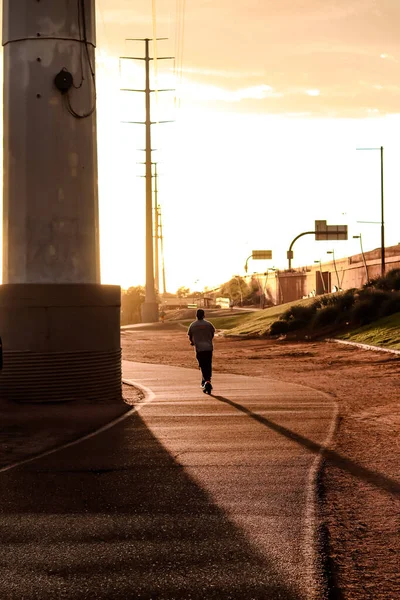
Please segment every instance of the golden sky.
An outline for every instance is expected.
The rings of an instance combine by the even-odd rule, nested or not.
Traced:
[[[174,123],[152,127],[154,155],[159,170],[159,200],[163,216],[167,291],[175,291],[181,284],[197,290],[226,281],[234,274],[243,274],[243,265],[253,249],[272,249],[274,259],[268,263],[250,261],[249,271],[264,270],[268,266],[287,267],[286,252],[294,236],[312,228],[316,219],[349,226],[349,242],[317,242],[309,235],[295,244],[294,267],[328,259],[326,252],[334,247],[337,258],[359,252],[359,241],[351,238],[361,232],[366,251],[380,246],[380,174],[379,151],[357,152],[356,147],[385,147],[385,201],[387,246],[399,243],[398,226],[400,138],[400,38],[398,34],[400,3],[394,0],[97,0],[97,56],[98,140],[102,281],[126,286],[144,284],[145,263],[144,216],[145,200],[143,159],[144,127],[124,124],[124,120],[143,120],[144,95],[119,91],[123,87],[144,87],[143,61],[121,61],[120,56],[143,56],[143,44],[125,39],[153,37],[154,23],[157,36],[169,38],[155,46],[157,56],[177,56],[177,61],[158,61],[158,87],[177,88],[178,103],[171,93],[152,98],[153,118],[174,119]]]
[[[377,110],[381,113],[396,112],[399,89],[399,46],[398,25],[400,18],[400,4],[394,0],[212,0],[186,0],[183,69],[186,83],[223,89],[226,94],[219,100],[220,108],[231,100],[240,111],[271,113],[283,113],[362,118]],[[98,0],[99,11],[107,29],[110,48],[117,54],[121,51],[125,37],[152,36],[152,0]],[[156,4],[157,12],[157,32],[159,36],[168,36],[174,44],[176,17],[176,0],[158,0]],[[163,42],[159,50],[168,49],[168,42]]]
[[[268,263],[250,261],[249,270],[263,270],[268,266],[287,267],[286,250],[296,234],[313,228],[315,219],[325,219],[331,224],[349,224],[349,242],[315,242],[311,236],[302,238],[295,246],[294,267],[328,259],[327,250],[334,248],[337,257],[359,252],[359,241],[351,238],[362,232],[365,250],[380,246],[380,171],[379,152],[356,152],[356,147],[385,147],[386,245],[399,243],[397,229],[399,186],[398,178],[400,110],[399,41],[400,4],[392,0],[165,0],[156,1],[98,0],[99,149],[101,204],[103,219],[103,278],[107,281],[136,284],[144,282],[144,198],[143,167],[135,162],[143,160],[143,131],[140,126],[121,125],[120,120],[140,120],[143,116],[143,97],[118,91],[120,87],[142,87],[144,67],[139,62],[118,60],[119,56],[142,56],[143,44],[124,40],[153,36],[152,6],[156,6],[156,35],[170,38],[157,44],[156,56],[173,56],[180,47],[180,73],[174,78],[172,61],[158,61],[158,87],[178,87],[180,109],[173,110],[172,95],[159,95],[158,104],[153,99],[152,110],[161,118],[175,118],[175,124],[153,126],[154,157],[159,163],[159,199],[163,213],[167,288],[173,292],[181,285],[192,287],[212,286],[243,272],[244,262],[253,249],[273,249],[273,260]],[[177,8],[185,4],[184,35],[176,37]]]

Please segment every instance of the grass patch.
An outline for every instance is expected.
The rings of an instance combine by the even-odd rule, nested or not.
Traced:
[[[393,349],[400,350],[400,312],[385,317],[374,322],[356,329],[348,333],[336,336],[339,339],[376,346],[384,347]]]
[[[250,313],[242,313],[244,314],[227,315],[225,318],[224,316],[218,317],[214,317],[210,316],[208,320],[213,324],[216,329],[230,330],[238,326],[246,320]],[[207,314],[205,318],[207,319]]]
[[[377,288],[372,285],[359,289],[354,289],[339,293],[303,299],[253,312],[209,315],[209,319],[217,329],[224,331],[225,336],[247,337],[276,336],[285,335],[295,340],[298,331],[299,339],[334,336],[340,339],[400,350],[400,292],[395,289],[393,281],[400,286],[394,276],[400,275],[400,270],[396,270],[394,274],[390,272],[383,283],[392,289]],[[188,325],[192,322],[184,320],[183,324]],[[343,334],[343,328],[348,330]]]
[[[242,323],[248,317],[250,313],[240,313],[236,314],[229,314],[226,316],[221,316],[213,317],[211,314],[208,318],[207,313],[205,319],[209,321],[213,324],[216,329],[225,330],[229,330],[236,327]],[[181,321],[182,324],[188,327],[196,319],[191,319],[189,320]]]
[[[274,321],[278,321],[279,317],[293,306],[298,305],[307,306],[311,304],[315,301],[315,298],[309,298],[302,300],[298,300],[288,303],[264,309],[265,310],[249,313],[244,315],[241,321],[236,323],[238,324],[229,330],[225,335],[238,336],[264,335]]]

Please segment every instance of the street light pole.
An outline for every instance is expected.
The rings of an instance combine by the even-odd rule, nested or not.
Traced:
[[[368,285],[369,281],[368,267],[367,265],[364,252],[363,249],[362,241],[362,237],[361,233],[358,235],[353,236],[353,239],[360,239],[360,247],[362,255],[364,265],[366,274],[366,282]]]
[[[381,276],[384,276],[385,272],[385,233],[384,210],[384,150],[383,146],[373,148],[356,148],[356,150],[380,150],[380,170],[381,206],[381,222],[380,220],[381,228]]]
[[[321,260],[314,260],[314,263],[319,264],[319,269],[320,277],[322,285],[323,292],[326,293],[326,289],[325,282],[323,275],[322,270]]]
[[[380,147],[381,167],[381,275],[383,276],[385,273],[385,240],[384,219],[384,185],[383,162],[383,154],[384,150],[382,146]]]
[[[338,289],[338,292],[341,286],[340,285],[339,277],[336,264],[334,250],[330,251],[327,251],[327,254],[332,254],[333,258],[333,262],[336,275],[337,279]]]

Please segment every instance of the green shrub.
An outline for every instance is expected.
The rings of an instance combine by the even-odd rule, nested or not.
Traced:
[[[279,320],[272,323],[269,330],[269,333],[271,336],[284,334],[288,332],[288,321]]]
[[[288,322],[292,316],[291,308],[289,308],[280,315],[280,320]]]
[[[303,319],[299,318],[294,318],[287,322],[288,327],[288,331],[290,332],[305,328],[310,325],[310,320]]]
[[[366,301],[378,309],[380,305],[384,302],[388,300],[392,297],[392,293],[388,291],[379,289],[364,289],[359,292],[357,299],[359,302]]]
[[[379,310],[380,306],[375,302],[369,298],[364,298],[355,304],[352,311],[351,318],[352,323],[360,326],[368,324],[375,320],[379,318]]]
[[[392,290],[400,290],[400,269],[396,268],[391,270],[383,276],[376,278],[365,284],[364,288],[372,288],[391,291]]]
[[[315,329],[325,327],[334,323],[339,319],[340,311],[337,305],[328,305],[321,309],[316,312],[312,321],[312,327]]]
[[[312,318],[316,312],[320,302],[314,302],[311,304],[306,306],[302,305],[294,305],[288,309],[281,315],[280,319],[288,322],[292,320],[302,320],[307,322],[311,321]]]
[[[320,297],[320,302],[322,307],[333,306],[334,306],[339,302],[340,294],[338,293],[335,293],[331,294],[325,294]]]
[[[379,317],[383,317],[388,316],[400,311],[400,294],[393,294],[392,296],[381,303],[379,310]]]
[[[396,268],[398,269],[393,269],[388,272],[385,277],[387,285],[387,289],[392,290],[400,290],[400,269]]]
[[[355,302],[355,296],[353,291],[351,290],[350,290],[342,294],[338,295],[338,299],[336,304],[341,311],[349,311],[353,306]]]
[[[333,305],[338,311],[337,315],[337,319],[338,323],[342,323],[344,321],[351,321],[351,311],[355,303],[356,299],[353,291],[349,291],[342,294],[338,295],[337,302]]]
[[[333,306],[340,305],[343,310],[346,310],[354,304],[355,294],[357,290],[354,288],[348,290],[344,292],[340,292],[329,294],[322,295],[319,299],[320,303],[322,307],[329,306]]]

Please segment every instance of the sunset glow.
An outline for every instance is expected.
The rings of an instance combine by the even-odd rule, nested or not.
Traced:
[[[309,0],[296,10],[290,2],[225,2],[186,2],[183,61],[179,81],[173,81],[173,65],[159,60],[159,87],[179,87],[180,109],[171,112],[171,98],[159,100],[158,118],[175,118],[176,123],[152,127],[159,166],[159,201],[163,210],[165,257],[168,288],[215,285],[242,271],[245,260],[253,248],[273,249],[272,264],[251,264],[252,271],[268,266],[287,267],[286,252],[291,240],[300,232],[311,228],[316,218],[349,225],[349,242],[334,242],[337,257],[358,252],[358,242],[351,237],[362,232],[365,249],[379,247],[379,225],[358,223],[358,221],[379,221],[379,154],[356,153],[356,146],[385,146],[386,245],[398,243],[395,221],[399,185],[396,174],[399,149],[398,69],[399,43],[392,27],[400,16],[400,8],[382,1],[337,3]],[[121,111],[130,112],[130,120],[141,120],[141,99],[117,91],[124,66],[118,67],[118,55],[140,56],[140,44],[124,41],[129,37],[152,37],[152,18],[147,2],[99,1],[98,46],[104,62],[97,71],[105,97],[99,95],[99,139],[101,163],[102,256],[103,279],[125,285],[144,283],[144,190],[140,152],[143,136],[140,126],[120,125]],[[157,56],[172,56],[175,48],[175,1],[157,2],[157,35],[171,39],[157,44]],[[327,243],[304,238],[296,246],[294,266],[308,264],[326,257]],[[141,64],[133,65],[129,77],[138,85],[142,76]],[[113,96],[111,113],[106,107],[105,95]]]
[[[175,88],[178,92],[153,95],[153,120],[174,119],[174,123],[152,126],[154,157],[159,166],[159,203],[162,210],[167,288],[213,286],[243,272],[243,266],[252,249],[272,249],[272,262],[249,265],[252,271],[270,266],[287,268],[286,249],[297,234],[312,227],[316,219],[349,226],[349,242],[334,242],[337,257],[358,253],[358,242],[351,237],[362,233],[365,251],[379,247],[380,166],[378,153],[358,153],[356,147],[385,147],[385,187],[386,245],[398,244],[397,209],[400,190],[397,172],[400,151],[399,62],[400,53],[397,28],[400,16],[400,6],[380,0],[339,2],[308,0],[297,7],[288,1],[229,0],[186,2],[185,14],[176,15],[176,0],[156,1],[156,35],[169,38],[156,44],[157,57],[179,55],[181,63],[178,72],[172,60],[157,60],[158,88]],[[144,120],[144,95],[120,91],[122,87],[143,88],[144,74],[142,61],[120,61],[121,56],[143,56],[143,43],[125,40],[154,36],[151,3],[140,0],[97,0],[97,53],[99,177],[102,283],[117,283],[124,286],[144,284],[145,259],[144,222],[145,191],[143,173],[144,127],[121,122]],[[296,247],[294,267],[325,259],[330,245],[303,237]]]

